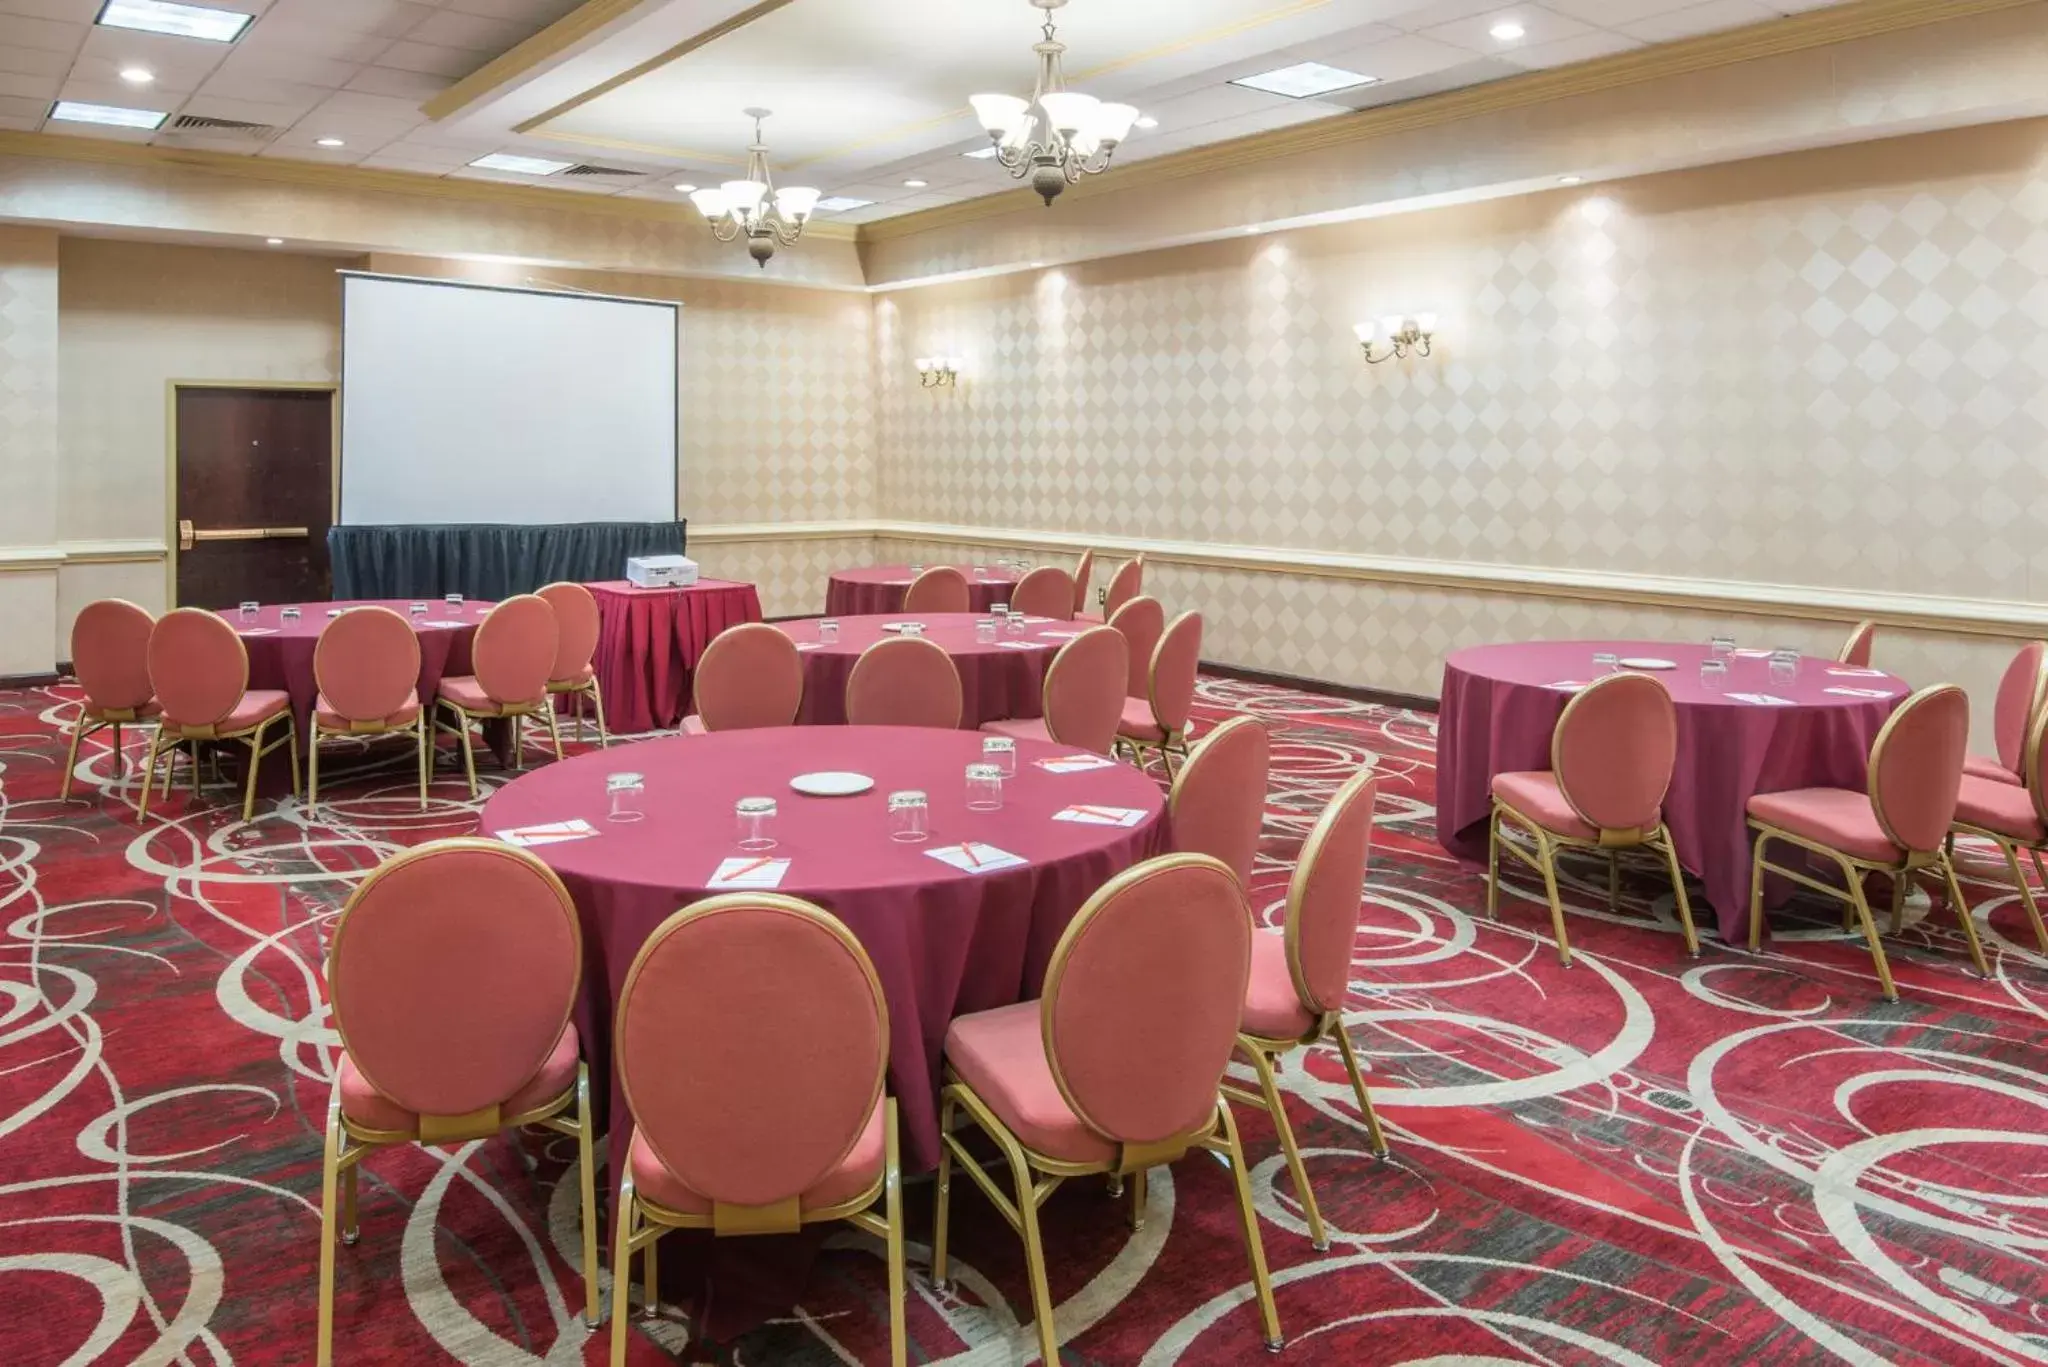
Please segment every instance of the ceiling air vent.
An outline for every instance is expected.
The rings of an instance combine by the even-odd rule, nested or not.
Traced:
[[[648,173],[630,169],[589,164],[577,164],[560,173],[567,177],[638,177]]]
[[[244,137],[253,140],[267,140],[279,132],[276,126],[246,121],[189,114],[182,114],[171,120],[166,131],[202,133],[216,135]]]

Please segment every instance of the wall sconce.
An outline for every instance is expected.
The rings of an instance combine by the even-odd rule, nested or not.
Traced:
[[[1432,352],[1432,340],[1438,322],[1434,313],[1422,313],[1411,317],[1389,316],[1375,322],[1362,322],[1355,325],[1354,330],[1368,364],[1377,364],[1387,360],[1411,356],[1428,357]],[[1380,345],[1381,333],[1385,334],[1385,346]]]
[[[956,382],[963,363],[958,357],[921,357],[915,362],[920,378],[921,386],[927,388],[952,386]]]

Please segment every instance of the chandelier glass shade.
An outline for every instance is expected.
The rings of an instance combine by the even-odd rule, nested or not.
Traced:
[[[772,111],[750,108],[743,112],[756,122],[744,178],[724,182],[720,187],[696,190],[690,197],[722,243],[745,237],[750,255],[763,269],[778,245],[787,246],[797,242],[822,193],[817,188],[794,186],[776,189],[768,165],[761,124]]]
[[[1117,146],[1126,138],[1140,111],[1128,104],[1102,102],[1092,95],[1067,90],[1061,60],[1066,45],[1056,39],[1052,11],[1063,6],[1067,0],[1030,0],[1046,13],[1042,40],[1033,47],[1038,57],[1038,78],[1030,99],[1003,94],[977,94],[970,98],[974,111],[996,147],[996,160],[1016,179],[1027,179],[1049,207],[1068,184],[1077,183],[1083,175],[1105,171]]]

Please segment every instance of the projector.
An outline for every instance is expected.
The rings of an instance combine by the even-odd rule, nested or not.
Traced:
[[[680,555],[657,555],[629,558],[626,563],[626,579],[635,586],[644,588],[685,586],[694,585],[698,579],[698,565],[694,560]]]

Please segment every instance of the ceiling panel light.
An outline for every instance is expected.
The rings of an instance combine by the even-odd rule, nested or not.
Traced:
[[[145,129],[157,129],[168,116],[165,112],[102,105],[72,101],[58,101],[52,109],[49,118],[56,120]]]
[[[284,239],[277,237],[270,237],[266,239],[266,244],[270,246],[279,246],[284,245]]]
[[[127,83],[137,85],[146,85],[152,83],[155,78],[153,73],[149,69],[138,66],[128,66],[120,69],[119,74],[120,79]]]
[[[1142,116],[1135,121],[1135,126],[1141,129],[1155,129],[1160,125],[1157,118],[1150,116]]]
[[[1520,22],[1513,20],[1503,20],[1494,24],[1489,30],[1492,37],[1499,41],[1510,42],[1524,38],[1526,30]]]
[[[1305,62],[1296,65],[1233,79],[1231,84],[1293,98],[1309,98],[1339,90],[1375,83],[1377,78],[1314,62]]]
[[[928,180],[912,178],[902,182],[906,188],[920,189],[925,188],[928,184]]]
[[[175,3],[165,0],[109,0],[97,19],[99,25],[228,43],[236,40],[252,20],[251,14],[229,10]]]
[[[479,158],[467,164],[472,168],[501,171],[540,176],[551,175],[567,169],[572,163],[510,154],[494,153]]]
[[[1575,175],[1567,175],[1560,178],[1559,184],[1566,186],[1575,186],[1583,183],[1583,177]]]
[[[677,183],[672,187],[676,192],[686,194],[691,194],[697,191],[699,187],[694,184],[686,183]]]
[[[815,207],[819,210],[830,212],[842,212],[871,206],[874,201],[844,196],[833,196],[818,200]]]
[[[345,146],[345,140],[337,137],[322,137],[315,139],[315,145],[324,148],[340,148]]]

